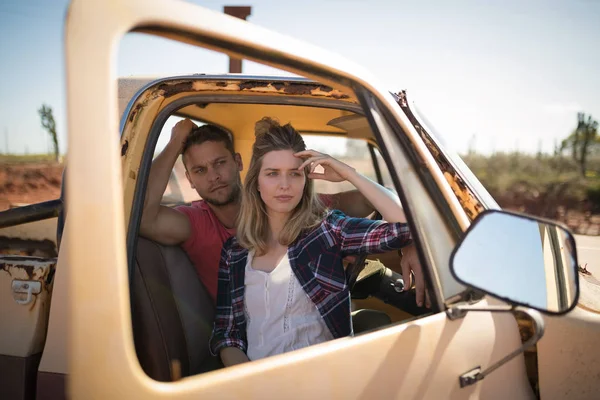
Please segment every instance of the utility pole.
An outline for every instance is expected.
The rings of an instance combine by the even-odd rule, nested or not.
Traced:
[[[224,13],[244,20],[251,14],[251,6],[224,6]],[[242,73],[242,60],[237,58],[232,58],[230,55],[229,60],[229,73]]]

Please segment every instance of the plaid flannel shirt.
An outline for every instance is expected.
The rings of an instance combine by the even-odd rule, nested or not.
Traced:
[[[346,336],[353,334],[350,309],[350,295],[346,278],[352,271],[345,271],[342,262],[343,258],[349,255],[373,254],[400,249],[412,242],[408,225],[404,223],[388,223],[383,221],[348,217],[338,210],[328,212],[319,226],[300,235],[287,249],[291,268],[304,290],[317,308],[334,338]],[[216,313],[210,345],[211,353],[216,356],[223,347],[236,347],[247,352],[246,323],[244,306],[245,274],[248,252],[232,237],[223,245],[219,269]]]

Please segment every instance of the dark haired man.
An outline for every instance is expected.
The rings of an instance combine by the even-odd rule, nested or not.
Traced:
[[[235,223],[240,208],[241,192],[240,171],[244,168],[240,154],[235,152],[232,139],[226,131],[214,125],[205,125],[198,127],[188,118],[179,122],[173,127],[170,140],[166,147],[153,161],[148,184],[140,229],[141,235],[165,245],[181,245],[195,266],[201,280],[215,302],[217,287],[217,279],[221,248],[224,242],[235,234]],[[181,153],[187,179],[202,199],[189,206],[180,206],[173,208],[160,205],[174,164]],[[373,208],[359,192],[355,190],[332,195],[321,195],[322,200],[330,207],[338,209],[351,216],[364,217],[372,212]],[[424,281],[420,264],[413,245],[403,250],[402,267],[403,272],[414,271],[417,289],[417,302],[420,307],[425,299],[424,290]]]

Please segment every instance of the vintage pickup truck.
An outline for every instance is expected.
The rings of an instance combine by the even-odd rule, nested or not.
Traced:
[[[5,243],[27,243],[24,249],[4,245],[0,260],[0,399],[275,398],[532,399],[591,399],[600,396],[600,359],[596,339],[600,333],[600,312],[585,294],[587,278],[578,275],[575,242],[569,231],[550,221],[503,211],[458,157],[452,153],[403,92],[392,95],[362,68],[329,52],[182,1],[119,0],[73,0],[66,18],[66,65],[69,150],[61,199],[0,212],[0,235]],[[432,308],[416,307],[414,289],[403,292],[399,253],[370,257],[359,277],[351,277],[353,310],[379,310],[390,318],[383,326],[305,349],[224,369],[207,349],[215,309],[184,251],[179,246],[164,246],[139,236],[141,214],[151,162],[173,122],[182,118],[219,125],[230,132],[243,160],[249,160],[255,122],[265,115],[291,122],[315,147],[353,148],[354,167],[397,192],[405,209],[425,275]],[[126,32],[142,32],[259,62],[306,78],[192,75],[154,79],[116,79],[114,50]],[[166,205],[188,203],[198,198],[185,179],[182,164],[177,163],[163,200]],[[346,189],[336,185],[319,190],[333,192]]]

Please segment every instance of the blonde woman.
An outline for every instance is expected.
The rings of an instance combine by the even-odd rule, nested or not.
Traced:
[[[301,135],[289,124],[283,126],[268,117],[256,123],[252,158],[243,189],[242,203],[237,225],[237,236],[230,239],[223,246],[219,270],[216,316],[211,343],[211,353],[220,355],[225,367],[298,349],[353,333],[350,309],[350,295],[342,259],[347,256],[377,253],[401,248],[411,243],[411,236],[405,218],[398,198],[386,189],[365,177],[349,166],[331,157],[306,148]],[[349,181],[362,193],[387,222],[348,217],[336,210],[325,210],[315,195],[312,179],[323,179],[334,182]],[[323,166],[323,173],[315,173],[315,167]]]

